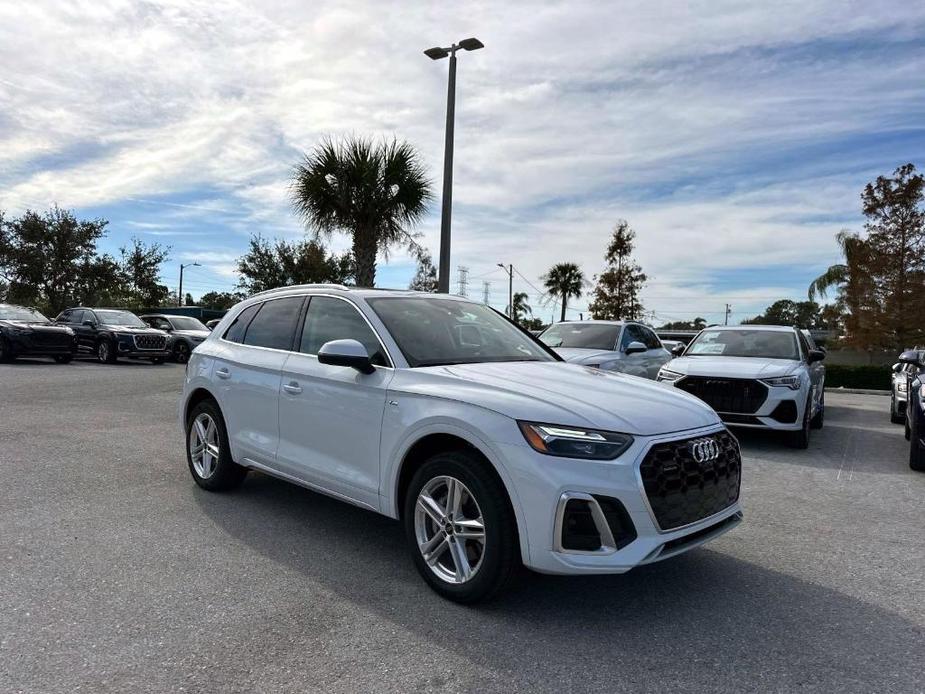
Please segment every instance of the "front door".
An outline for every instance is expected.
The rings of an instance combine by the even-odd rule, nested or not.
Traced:
[[[378,509],[380,476],[380,436],[387,389],[393,373],[383,348],[375,333],[358,309],[346,299],[315,295],[310,300],[304,324],[294,352],[287,359],[283,367],[279,409],[280,441],[277,464],[280,470],[323,489]],[[316,356],[323,343],[338,339],[354,339],[365,345],[377,367],[373,374],[364,374],[352,368],[322,364]]]

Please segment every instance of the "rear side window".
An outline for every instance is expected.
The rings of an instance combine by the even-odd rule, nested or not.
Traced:
[[[293,297],[268,301],[263,304],[246,329],[243,341],[246,345],[285,350],[291,350],[296,323],[303,301],[303,297]]]
[[[343,300],[316,296],[311,299],[301,339],[300,352],[315,355],[326,342],[342,339],[354,339],[364,345],[371,357],[372,363],[376,365],[388,365],[385,355],[377,337],[360,313],[349,303]]]
[[[240,312],[226,331],[223,338],[228,341],[238,343],[242,343],[246,329],[250,322],[261,306],[259,303],[246,308]]]

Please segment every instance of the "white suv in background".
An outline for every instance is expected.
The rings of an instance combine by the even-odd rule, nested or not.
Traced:
[[[654,331],[641,323],[626,321],[587,320],[583,321],[565,321],[551,325],[538,336],[540,340],[568,362],[613,371],[617,371],[645,378],[655,379],[661,367],[671,359],[671,354],[666,350]]]
[[[698,334],[680,357],[671,361],[660,371],[658,379],[699,397],[716,410],[725,423],[738,426],[772,429],[788,432],[789,443],[798,448],[807,448],[811,428],[822,428],[824,416],[824,389],[825,369],[822,363],[826,353],[811,346],[801,331],[791,327],[775,326],[742,325],[738,326],[706,328]]]
[[[213,492],[238,485],[252,468],[401,520],[417,570],[438,593],[457,601],[472,602],[493,594],[507,582],[519,563],[541,572],[567,574],[616,573],[682,553],[728,531],[740,521],[739,493],[741,464],[738,443],[711,409],[692,396],[620,374],[565,363],[527,333],[485,305],[445,295],[310,285],[261,293],[235,306],[190,357],[179,412],[191,474],[198,485]]]

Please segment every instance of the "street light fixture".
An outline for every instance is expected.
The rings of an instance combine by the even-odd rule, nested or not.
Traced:
[[[506,266],[501,263],[497,263],[498,268],[499,267],[507,273],[509,277],[509,295],[508,314],[512,321],[515,319],[514,313],[512,284],[513,280],[513,265]]]
[[[484,44],[476,38],[468,38],[448,47],[431,47],[423,53],[434,61],[449,57],[449,68],[445,144],[444,170],[441,223],[441,235],[438,270],[438,292],[449,293],[450,271],[450,238],[452,195],[452,176],[455,109],[456,53],[460,49],[470,51],[483,48]]]
[[[183,298],[183,276],[184,268],[189,267],[201,267],[201,265],[197,262],[186,264],[181,264],[180,267],[179,285],[178,292],[178,301],[177,306],[182,307],[184,303]]]

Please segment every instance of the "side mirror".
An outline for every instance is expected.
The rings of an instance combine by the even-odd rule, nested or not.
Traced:
[[[902,353],[899,357],[899,362],[905,364],[911,364],[917,366],[922,366],[918,350],[909,350]]]
[[[628,355],[644,352],[648,349],[645,344],[637,341],[633,341],[628,344],[624,351]]]
[[[90,320],[84,320],[82,324],[82,325],[86,327],[94,328],[96,327],[96,323],[94,321]]]
[[[331,365],[351,367],[365,374],[372,374],[375,370],[367,350],[359,341],[351,339],[343,339],[326,342],[320,349],[317,356],[320,363]]]
[[[686,347],[683,343],[674,346],[671,350],[671,355],[675,357],[679,357],[685,352]]]
[[[825,359],[826,355],[825,351],[817,350],[810,350],[808,355],[808,359],[809,363],[813,363],[821,361]]]

